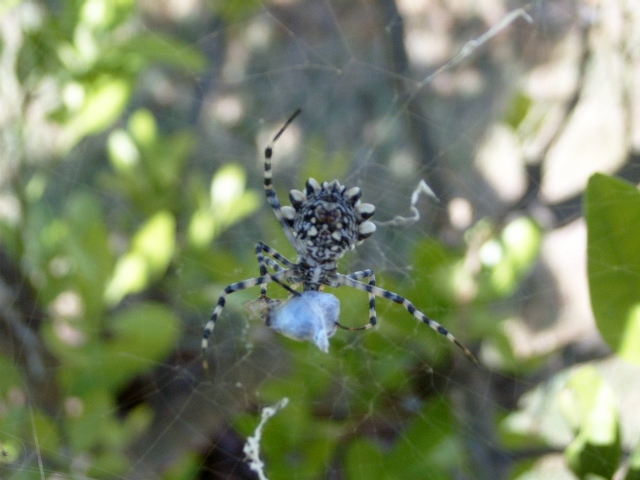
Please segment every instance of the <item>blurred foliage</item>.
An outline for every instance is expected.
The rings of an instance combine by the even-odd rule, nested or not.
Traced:
[[[196,45],[138,26],[135,1],[89,0],[57,3],[55,11],[35,4],[21,13],[22,42],[14,74],[23,94],[17,141],[26,143],[33,127],[25,117],[38,93],[51,88],[56,99],[46,109],[46,125],[56,132],[49,150],[32,159],[23,147],[12,177],[3,179],[1,195],[15,199],[17,213],[0,221],[0,245],[17,266],[45,315],[38,333],[57,363],[47,370],[60,389],[56,415],[31,400],[39,395],[26,391],[30,367],[6,355],[0,356],[0,475],[15,479],[40,478],[39,457],[48,472],[63,472],[66,478],[125,478],[137,459],[130,458],[131,447],[141,436],[152,434],[158,406],[138,391],[140,402],[124,413],[117,401],[122,390],[169,361],[185,334],[192,337],[185,320],[194,309],[204,318],[220,292],[228,284],[257,274],[253,251],[238,257],[230,244],[217,241],[261,207],[262,194],[247,188],[246,171],[229,159],[210,178],[188,161],[199,146],[199,136],[189,127],[168,132],[159,126],[157,114],[137,96],[140,76],[156,65],[194,76],[208,65]],[[286,396],[292,401],[266,425],[261,447],[271,478],[322,478],[330,468],[338,468],[347,479],[376,479],[451,478],[454,471],[473,476],[473,466],[454,403],[430,371],[447,368],[457,348],[413,319],[402,307],[379,298],[379,328],[371,332],[338,332],[327,356],[313,346],[278,338],[290,358],[287,375],[262,378],[256,399],[269,404]],[[524,214],[503,223],[484,217],[468,228],[460,245],[449,246],[430,238],[415,242],[411,260],[414,272],[409,283],[386,271],[376,276],[377,284],[410,298],[420,310],[442,322],[466,344],[475,345],[486,367],[507,375],[529,375],[539,359],[518,359],[502,322],[509,313],[497,314],[493,305],[516,295],[538,260],[544,236],[540,225]],[[614,394],[596,369],[586,366],[559,375],[524,397],[516,411],[499,416],[500,446],[507,451],[525,447],[553,446],[563,450],[567,464],[578,478],[611,478],[623,459],[622,432]],[[640,350],[639,261],[637,219],[640,215],[640,197],[635,187],[598,174],[589,181],[585,203],[589,236],[588,258],[592,305],[602,335],[619,355],[637,363]],[[302,173],[320,180],[346,177],[351,156],[342,151],[325,154],[322,141],[310,139],[311,158]],[[202,462],[201,452],[191,451],[165,461],[162,479],[197,478]],[[346,325],[360,326],[365,318],[366,294],[342,288],[337,291]],[[56,190],[63,167],[78,156],[91,155],[90,145],[100,145],[86,177],[70,179],[65,195]],[[561,442],[540,433],[526,415],[533,404],[567,428]],[[236,22],[258,7],[257,1],[215,5],[221,16]],[[250,436],[259,420],[254,411],[248,410],[225,420],[244,436]],[[531,100],[521,94],[514,101],[505,123],[516,129],[527,115]],[[640,478],[640,447],[629,458],[627,480]],[[516,466],[514,476],[526,475],[533,462],[529,458]],[[22,3],[16,0],[0,7],[1,14]],[[191,364],[177,367],[190,373]],[[200,362],[196,346],[191,353]]]
[[[612,389],[604,382],[594,367],[586,366],[579,369],[573,373],[560,397],[561,406],[576,436],[572,443],[566,448],[565,453],[569,466],[579,478],[585,478],[591,476],[599,476],[603,478],[612,478],[617,468],[622,453],[620,439],[620,428],[616,403]]]
[[[588,229],[588,272],[592,306],[598,328],[602,336],[614,351],[627,360],[640,365],[640,231],[637,227],[637,220],[640,216],[640,193],[635,186],[623,181],[600,174],[596,174],[589,179],[585,199],[585,210]]]

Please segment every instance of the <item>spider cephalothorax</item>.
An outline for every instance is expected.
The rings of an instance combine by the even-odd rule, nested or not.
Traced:
[[[209,321],[205,326],[202,342],[205,369],[208,340],[223,309],[229,294],[259,285],[261,289],[261,296],[249,305],[250,310],[258,313],[274,330],[297,340],[311,340],[323,351],[328,352],[328,338],[334,334],[337,327],[349,330],[364,330],[372,328],[377,323],[375,297],[381,297],[403,306],[410,314],[460,347],[469,359],[477,363],[474,355],[455,338],[447,329],[418,310],[412,302],[395,293],[376,286],[375,274],[370,268],[344,275],[337,272],[337,263],[346,251],[351,250],[375,231],[375,224],[367,220],[376,212],[373,205],[360,202],[361,191],[358,187],[348,189],[337,180],[320,184],[312,178],[307,181],[305,191],[290,190],[291,206],[281,206],[272,184],[271,159],[275,142],[301,111],[297,110],[285,123],[264,151],[264,187],[267,200],[288,239],[298,254],[298,260],[293,262],[263,242],[257,243],[255,251],[260,271],[260,276],[228,285],[220,296]],[[344,327],[339,321],[339,302],[332,294],[320,292],[325,286],[335,288],[347,286],[367,293],[369,298],[369,323],[359,327]],[[274,282],[290,293],[287,300],[270,299],[267,295],[267,285]]]
[[[290,195],[292,206],[282,206],[282,214],[285,221],[292,230],[293,235],[309,258],[320,264],[337,261],[347,251],[353,248],[374,233],[376,225],[366,220],[374,214],[376,208],[371,204],[360,202],[361,190],[357,187],[347,189],[336,180],[320,184],[311,177],[306,184],[306,194],[298,190],[291,190]]]

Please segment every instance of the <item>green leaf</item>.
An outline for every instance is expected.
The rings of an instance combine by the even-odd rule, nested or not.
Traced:
[[[431,239],[426,239],[417,245],[414,262],[415,268],[415,286],[409,294],[419,308],[426,303],[436,312],[441,312],[443,307],[452,307],[454,303],[452,298],[457,279],[454,270],[459,259],[454,252],[449,251],[440,243]],[[425,311],[426,315],[433,312]]]
[[[73,259],[72,273],[85,305],[85,314],[90,318],[97,320],[104,308],[103,297],[104,288],[114,264],[113,256],[108,248],[109,238],[108,228],[105,221],[103,209],[97,196],[92,193],[81,191],[71,197],[67,206],[67,212],[69,235],[63,240],[63,249],[67,252],[68,258]]]
[[[486,242],[480,250],[480,258],[487,275],[482,279],[480,295],[490,298],[497,296],[508,296],[513,294],[526,274],[530,271],[538,255],[542,239],[540,228],[534,221],[526,217],[520,217],[506,225],[499,236]]]
[[[213,6],[216,14],[223,18],[228,22],[232,24],[246,18],[257,10],[260,6],[259,0],[237,0],[232,2],[209,2]]]
[[[383,479],[392,478],[387,475],[385,466],[386,464],[384,454],[369,440],[365,438],[358,438],[350,444],[346,450],[345,469],[347,473],[346,477],[355,480],[366,480]]]
[[[640,364],[640,229],[638,221],[640,217],[640,193],[635,186],[618,179],[611,178],[601,174],[595,174],[590,178],[585,195],[585,207],[588,237],[587,253],[588,257],[588,273],[592,307],[599,331],[611,348],[628,361]]]
[[[107,145],[109,154],[109,158],[115,170],[122,174],[126,174],[135,175],[135,167],[139,165],[140,161],[140,151],[131,137],[128,132],[122,129],[116,129],[109,135]]]
[[[521,91],[519,91],[512,99],[504,121],[515,130],[519,127],[525,118],[531,107],[532,103],[532,99]]]
[[[385,462],[388,471],[394,472],[394,478],[408,480],[422,477],[424,472],[429,469],[429,479],[450,478],[448,472],[454,468],[464,468],[461,460],[464,456],[461,443],[457,441],[455,434],[456,421],[451,410],[451,405],[441,398],[427,403],[404,432],[400,435],[391,451],[387,453]]]
[[[70,392],[83,398],[90,394],[100,394],[106,389],[112,391],[121,387],[135,376],[155,367],[165,359],[180,336],[180,323],[174,313],[167,306],[154,302],[145,302],[120,310],[104,320],[105,328],[100,336],[94,335],[80,346],[70,345],[56,338],[55,334],[49,326],[47,337],[52,348],[59,357],[63,359],[66,366],[60,373],[61,384],[66,385]]]
[[[461,461],[462,453],[461,446],[453,437],[455,420],[451,414],[450,406],[440,400],[427,404],[406,430],[402,432],[390,447],[383,442],[379,444],[366,438],[360,438],[352,442],[345,450],[345,468],[347,472],[346,478],[374,480],[378,479],[397,480],[424,478],[435,480],[451,478],[450,471],[455,468],[463,468]]]
[[[156,276],[165,271],[173,255],[175,248],[175,231],[176,225],[175,220],[169,211],[160,211],[150,218],[140,230],[136,234],[132,243],[133,251],[144,257],[147,263],[151,274]]]
[[[33,414],[32,427],[34,432],[36,432],[38,436],[39,446],[43,451],[52,453],[61,451],[61,442],[59,430],[54,420],[49,416],[34,409]]]
[[[115,305],[126,295],[144,290],[151,282],[159,278],[166,270],[173,256],[175,248],[175,230],[176,226],[174,217],[168,211],[160,211],[148,220],[134,236],[129,252],[119,259],[115,267],[113,275],[106,288],[104,296],[108,304]]]
[[[195,143],[195,138],[191,132],[183,131],[174,134],[167,138],[156,143],[155,147],[144,153],[143,158],[146,168],[157,189],[164,191],[172,186],[181,182],[181,171],[186,160],[193,150]]]
[[[153,115],[149,110],[143,109],[137,109],[131,116],[128,123],[128,128],[134,139],[137,144],[146,148],[149,148],[158,142],[158,130],[157,123]]]
[[[112,78],[102,80],[92,91],[88,93],[82,107],[66,124],[61,143],[61,151],[66,151],[75,145],[85,136],[100,132],[108,127],[121,115],[129,98],[132,83],[122,79]]]
[[[256,210],[260,202],[260,197],[255,190],[246,190],[246,173],[238,164],[227,164],[216,173],[211,181],[210,192],[210,203],[195,211],[191,219],[189,227],[189,237],[191,244],[199,248],[205,248],[214,239],[230,226],[236,223]]]
[[[16,6],[21,3],[21,0],[3,0],[5,1],[1,4],[0,5],[0,14],[4,13],[8,11]]]
[[[636,447],[629,460],[629,468],[626,475],[624,480],[640,480],[640,443]]]
[[[580,478],[585,478],[590,475],[597,475],[610,479],[618,467],[622,452],[620,432],[615,396],[610,386],[604,382],[594,366],[585,366],[577,370],[568,381],[567,387],[560,395],[561,406],[565,414],[578,431],[577,435],[571,444],[565,449],[565,456],[572,471]]]
[[[206,68],[207,60],[199,51],[188,44],[167,36],[161,35],[156,32],[152,35],[140,35],[132,39],[127,43],[120,46],[121,54],[127,54],[133,56],[137,56],[144,62],[152,62],[170,65],[193,72],[201,71]]]
[[[154,367],[168,355],[173,345],[179,337],[179,322],[171,310],[166,306],[154,303],[145,303],[136,305],[113,316],[109,321],[109,326],[113,336],[113,340],[107,343],[101,355],[102,364],[101,369],[103,376],[114,386],[120,386],[135,375],[150,368]]]

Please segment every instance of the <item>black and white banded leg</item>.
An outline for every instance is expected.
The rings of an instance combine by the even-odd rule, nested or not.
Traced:
[[[287,269],[271,274],[270,273],[249,279],[244,280],[227,286],[219,298],[210,319],[205,326],[201,344],[203,359],[203,365],[206,372],[208,370],[207,351],[209,344],[209,339],[215,327],[216,323],[226,304],[226,297],[232,293],[254,287],[258,285],[266,285],[273,282],[278,284],[294,295],[299,295],[299,293],[293,290],[289,286],[284,283],[291,271]]]
[[[272,184],[272,165],[271,160],[273,152],[273,145],[296,117],[300,114],[301,110],[297,109],[285,123],[273,138],[269,145],[265,148],[264,155],[264,187],[267,201],[271,207],[275,215],[290,243],[295,247],[298,254],[303,254],[304,250],[300,245],[283,215],[280,203]]]
[[[368,292],[369,302],[369,323],[363,326],[357,327],[351,327],[345,326],[338,322],[335,324],[342,329],[352,331],[358,331],[371,329],[377,324],[377,315],[375,303],[375,294]],[[370,278],[368,285],[371,286],[375,286],[375,275],[372,269],[367,269],[361,271],[355,272],[348,275],[343,275],[339,274],[337,278],[344,277],[357,281],[363,279]],[[346,285],[342,282],[339,282],[340,285]]]
[[[295,264],[271,247],[261,241],[256,244],[255,252],[259,266],[261,277],[268,273],[267,267],[271,267],[275,272],[279,272],[285,270],[285,268],[277,262],[279,262],[289,269],[293,268]],[[267,290],[267,283],[261,285],[261,295],[262,297],[266,296]]]
[[[439,323],[431,319],[417,309],[411,301],[397,294],[373,285],[363,283],[348,276],[340,275],[340,280],[341,284],[355,288],[362,291],[365,291],[376,296],[390,300],[401,305],[418,320],[423,322],[437,332],[443,335],[451,342],[457,345],[473,363],[478,364],[478,361],[471,351],[462,344],[458,339]]]

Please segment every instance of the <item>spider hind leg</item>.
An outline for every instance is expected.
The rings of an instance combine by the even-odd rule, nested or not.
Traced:
[[[377,322],[377,314],[375,302],[375,294],[368,292],[369,300],[369,323],[359,327],[351,327],[342,325],[339,321],[335,323],[339,328],[350,331],[359,331],[368,330],[374,327]],[[348,278],[358,281],[363,279],[370,278],[368,285],[375,286],[375,275],[372,269],[367,269],[361,271],[355,272],[346,276]]]
[[[413,303],[407,299],[395,293],[370,284],[366,284],[353,277],[341,275],[338,278],[340,285],[350,286],[359,290],[367,292],[372,295],[387,299],[401,305],[418,320],[424,323],[432,329],[444,336],[451,342],[458,346],[464,353],[467,358],[475,364],[480,365],[474,354],[466,347],[450,332],[443,326],[434,320],[431,319],[415,307]]]

